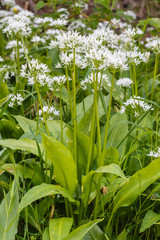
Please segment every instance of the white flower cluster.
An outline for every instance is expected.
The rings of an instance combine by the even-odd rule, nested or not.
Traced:
[[[1,0],[1,3],[3,7],[4,5],[12,7],[12,6],[16,5],[15,1],[13,0]]]
[[[11,40],[13,41],[9,41],[6,46],[7,51],[8,49],[12,49],[12,51],[10,55],[10,57],[13,61],[14,60],[16,59],[17,49],[17,44],[18,44],[19,58],[25,57],[24,56],[24,49],[21,41],[18,41],[18,43],[17,42],[16,40]],[[26,51],[28,54],[28,50],[26,47]]]
[[[63,86],[61,85],[65,84],[66,80],[66,76],[64,75],[61,75],[53,77],[53,79],[52,79],[54,84],[57,86],[58,85],[59,86]]]
[[[69,13],[67,9],[65,8],[61,8],[57,10],[57,12],[60,16],[61,19],[67,19],[69,17]]]
[[[12,17],[9,17],[7,23],[6,21],[6,26],[3,30],[3,32],[9,34],[7,35],[18,34],[25,36],[29,36],[31,33],[31,28],[30,26],[31,22],[31,18],[33,18],[34,14],[26,10],[24,10],[20,12]]]
[[[130,85],[134,82],[129,78],[123,78],[119,79],[116,83],[116,85],[117,85],[121,87],[127,87],[125,88],[132,86]]]
[[[157,151],[150,151],[148,155],[147,153],[147,156],[158,158],[160,157],[160,148],[158,147]]]
[[[123,28],[127,27],[127,23],[123,23],[120,19],[112,18],[111,21],[111,25],[114,27],[119,28]]]
[[[35,26],[38,25],[43,25],[47,24],[51,27],[56,26],[63,26],[67,24],[68,22],[68,21],[64,19],[60,19],[60,18],[55,20],[54,21],[52,17],[46,17],[42,18],[40,17],[36,17],[35,19],[34,17],[34,22]]]
[[[149,110],[153,110],[152,105],[150,105],[146,103],[144,98],[142,98],[139,96],[136,97],[135,95],[134,98],[130,97],[127,101],[123,103],[124,107],[123,105],[120,111],[120,113],[124,113],[126,111],[127,107],[131,107],[134,111],[135,109],[134,115],[135,113],[134,117],[136,117],[140,116],[140,113],[142,109],[144,113],[145,112]],[[138,109],[138,113],[137,111]]]
[[[71,69],[73,66],[73,53],[67,54],[67,52],[65,53],[66,52],[61,52],[60,57],[60,58],[62,65],[66,65],[70,67]],[[76,52],[75,60],[75,64],[78,68],[83,69],[87,67],[88,65],[87,58],[83,55],[77,54]]]
[[[50,48],[54,48],[58,46],[61,50],[65,50],[70,49],[70,50],[77,47],[83,43],[83,40],[81,35],[76,31],[72,31],[64,32],[64,31],[62,32],[58,35],[56,37],[56,41],[52,40],[50,44]]]
[[[111,84],[108,78],[107,74],[102,74],[99,72],[98,71],[97,79],[98,89],[102,89],[104,81],[105,82],[106,82],[109,87],[111,86]],[[90,85],[91,85],[92,89],[93,87],[93,74],[90,74],[92,75],[88,75],[84,80],[82,80],[80,84],[81,84],[81,88],[84,90],[87,90],[87,86]]]
[[[0,68],[0,73],[2,73],[4,74],[0,76],[4,76],[3,77],[4,80],[8,80],[9,79],[9,75],[8,66],[5,64],[3,64]]]
[[[20,73],[21,77],[27,78],[28,80],[28,84],[30,85],[34,85],[36,81],[40,85],[41,86],[47,85],[49,88],[52,88],[53,80],[51,76],[49,74],[50,71],[47,65],[39,62],[37,59],[33,59],[29,62],[29,66],[26,64],[21,66],[21,68]]]
[[[43,43],[44,44],[46,42],[44,38],[36,35],[32,37],[31,42],[38,43]]]
[[[137,18],[136,14],[132,11],[130,10],[126,10],[128,11],[124,11],[124,14],[130,17],[135,20],[137,19]]]
[[[146,48],[149,49],[158,54],[160,53],[160,38],[156,37],[152,37],[150,38],[146,38],[146,42],[147,42],[145,45]]]
[[[126,53],[120,50],[118,51],[116,50],[112,52],[106,48],[102,48],[98,50],[94,49],[91,49],[87,54],[86,52],[86,56],[91,63],[93,69],[100,70],[110,69],[111,71],[114,70],[119,70],[119,69],[123,70],[127,70],[128,68]]]
[[[47,106],[43,106],[43,111],[42,113],[42,109],[39,110],[39,115],[41,120],[43,120],[43,117],[42,116],[44,112],[44,114],[47,113],[47,120],[53,120],[55,116],[59,116],[60,114],[61,113],[57,110],[56,109],[55,107],[51,106],[50,108]]]
[[[150,52],[148,52],[142,53],[137,46],[133,46],[135,47],[130,51],[127,52],[127,55],[129,62],[134,63],[136,64],[134,65],[137,65],[141,63],[142,62],[147,63],[149,59],[150,55]]]
[[[17,93],[18,94],[11,94],[10,97],[10,101],[8,105],[11,109],[12,108],[16,105],[19,105],[20,106],[24,100],[21,94]]]
[[[4,62],[4,57],[3,59],[0,55],[0,62]]]
[[[69,24],[68,29],[69,30],[80,30],[86,28],[86,25],[84,23],[83,24],[81,20],[75,20],[75,21]]]
[[[10,11],[4,10],[0,10],[0,17],[4,17],[3,18],[5,17],[12,16],[14,13]]]

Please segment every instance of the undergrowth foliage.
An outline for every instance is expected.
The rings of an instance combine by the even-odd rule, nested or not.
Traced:
[[[112,13],[115,1],[95,1],[95,10],[89,17],[85,13],[88,7],[87,1],[45,1],[39,1],[36,6],[37,10],[47,5],[55,11],[39,16],[16,5],[14,0],[3,0],[0,4],[4,10],[0,10],[0,193],[0,239],[5,240],[17,239],[70,240],[108,239],[112,240],[159,239],[160,235],[159,219],[160,183],[159,112],[159,65],[160,39],[158,35],[160,28],[160,20],[156,18],[148,18],[137,22],[135,13],[118,9]]]

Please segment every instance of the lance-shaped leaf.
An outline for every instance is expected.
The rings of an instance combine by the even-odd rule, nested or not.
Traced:
[[[24,208],[33,202],[44,197],[51,195],[57,194],[61,194],[63,197],[68,198],[69,201],[72,202],[76,202],[76,201],[72,196],[66,189],[59,186],[54,185],[50,184],[45,184],[45,183],[38,186],[36,186],[32,188],[25,194],[20,203],[19,208],[19,212]]]
[[[83,238],[87,233],[89,230],[90,232],[90,229],[100,222],[104,220],[102,219],[98,219],[97,221],[97,219],[93,221],[86,224],[84,224],[81,226],[72,231],[68,236],[63,239],[66,240],[79,240]]]
[[[160,170],[159,172],[160,164],[160,158],[158,158],[150,163],[148,166],[140,170],[133,175],[120,191],[119,191],[114,200],[114,202],[112,216],[114,212],[115,213],[118,208],[128,206],[133,203],[140,194],[149,186],[159,178],[160,178]]]
[[[88,203],[96,196],[98,180],[98,174],[103,173],[108,173],[116,175],[125,179],[127,179],[126,178],[123,172],[118,165],[114,164],[109,164],[111,165],[108,165],[100,167],[94,171],[95,170],[90,171],[87,175],[82,178],[83,192],[81,196],[85,207],[87,207]]]
[[[160,214],[158,214],[152,211],[153,210],[148,210],[142,222],[141,228],[140,229],[140,233],[145,231],[145,230],[149,228],[153,225],[158,221],[160,220]]]
[[[49,225],[49,231],[50,239],[53,240],[62,240],[66,237],[67,237],[69,233],[73,223],[73,218],[69,218],[63,217],[64,218],[52,219],[50,220]]]
[[[77,182],[77,174],[76,165],[73,159],[71,152],[61,143],[54,138],[53,137],[49,137],[45,135],[43,135],[43,141],[46,151],[47,156],[49,160],[53,163],[54,169],[54,173],[56,182],[60,184],[65,188],[72,193],[74,192]]]
[[[5,195],[5,196],[1,203],[0,208],[0,239],[7,240],[15,240],[15,235],[17,232],[18,221],[19,217],[18,212],[19,198],[18,191],[13,181],[12,189]]]
[[[39,154],[37,146],[36,141],[29,139],[25,138],[27,139],[17,139],[19,140],[12,139],[0,140],[0,145],[7,147],[13,150],[18,150],[27,151],[32,153],[38,156]],[[43,152],[43,148],[42,144],[39,144],[41,151],[42,152]]]

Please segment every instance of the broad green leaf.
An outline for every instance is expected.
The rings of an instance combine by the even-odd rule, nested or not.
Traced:
[[[8,101],[9,97],[5,97],[1,99],[0,100],[0,107],[1,107]]]
[[[41,224],[40,222],[39,213],[37,209],[38,208],[33,208],[32,206],[28,206],[27,210],[27,220],[29,224],[30,225],[32,226],[42,234]],[[21,213],[21,217],[25,220],[23,221],[26,221],[26,212],[24,211],[22,211]]]
[[[123,178],[124,179],[126,179],[124,174],[123,172],[118,165],[114,164],[109,164],[111,165],[101,167],[95,170],[90,171],[86,176],[83,176],[82,181],[83,188],[83,192],[81,196],[82,198],[83,203],[85,208],[91,200],[96,196],[98,180],[98,174],[103,173],[109,173],[114,174]]]
[[[100,4],[108,9],[110,5],[110,0],[95,0],[96,3]]]
[[[127,240],[127,233],[125,229],[118,235],[117,240]]]
[[[140,123],[139,125],[140,127],[138,130],[138,135],[142,134],[145,130],[146,132],[146,129],[152,129],[154,120],[154,118],[149,112],[149,115],[148,113]],[[135,131],[136,133],[136,130]],[[136,137],[136,134],[135,135]]]
[[[95,225],[94,227],[90,229],[86,235],[85,235],[83,239],[86,240],[107,240],[106,236],[104,234],[98,225]]]
[[[54,169],[54,173],[56,182],[60,184],[65,188],[71,193],[73,193],[77,184],[77,172],[76,165],[73,159],[71,152],[61,143],[54,138],[52,137],[48,137],[47,135],[43,135],[43,141],[48,159],[53,163]]]
[[[23,130],[25,133],[29,132],[32,130],[30,129],[35,130],[37,129],[37,122],[33,120],[31,120],[25,117],[18,115],[14,116],[14,117],[18,122],[20,126]]]
[[[42,240],[51,240],[49,234],[49,229],[50,228],[46,227],[43,233]]]
[[[105,152],[104,165],[108,165],[113,163],[118,164],[119,162],[119,152],[116,148],[112,147],[108,147],[110,148],[105,149]]]
[[[79,240],[86,235],[89,230],[90,232],[90,229],[100,222],[104,220],[102,219],[98,219],[83,225],[77,228],[71,232],[68,236],[63,239],[66,240]]]
[[[0,83],[0,99],[3,98],[8,97],[8,95],[9,93],[7,84],[1,80]]]
[[[124,186],[118,193],[115,198],[114,200],[113,207],[113,213],[115,213],[119,207],[125,207],[131,205],[142,192],[149,186],[159,178],[160,178],[160,173],[159,169],[160,165],[160,158],[158,158],[150,163],[147,167],[145,167],[134,174]]]
[[[25,194],[20,203],[19,208],[19,212],[24,208],[33,202],[37,200],[50,195],[61,194],[63,197],[68,198],[69,201],[75,203],[76,201],[69,192],[65,189],[59,186],[55,185],[47,184],[43,183],[42,185],[36,186],[32,188]]]
[[[140,20],[137,26],[147,26],[148,24],[157,28],[160,28],[160,19],[158,18],[148,18],[144,20]]]
[[[73,223],[73,218],[69,218],[63,217],[64,218],[52,219],[49,221],[49,233],[51,240],[63,240],[69,233]]]
[[[123,178],[126,178],[123,172],[118,165],[114,164],[110,164],[110,165],[100,167],[94,171],[96,172],[94,173],[110,173],[114,174]]]
[[[15,240],[15,236],[17,232],[18,222],[19,217],[18,213],[19,199],[18,191],[16,187],[14,182],[13,182],[11,190],[7,193],[1,203],[0,208],[0,239],[7,240]]]
[[[128,125],[127,120],[128,122],[127,115],[125,114],[120,114],[119,112],[114,115],[113,116],[110,120],[109,124],[110,131],[108,137],[108,146],[115,147],[115,149],[127,134],[128,132]],[[124,151],[125,151],[126,147],[126,144],[127,138],[120,146],[118,149],[118,150],[121,156]]]
[[[61,90],[61,99],[67,103],[69,104],[69,100],[68,93],[67,89],[63,86]],[[60,91],[58,91],[60,90],[56,91],[54,95],[59,98],[60,98]]]
[[[89,150],[91,142],[91,140],[89,136],[83,133],[78,130],[77,131],[77,151],[78,167],[79,171],[78,171],[80,179],[83,173],[84,174],[85,174],[87,161],[88,159]],[[67,132],[68,137],[72,140],[69,144],[70,144],[71,148],[69,149],[73,150],[74,133],[73,129],[69,128]],[[92,161],[94,161],[97,155],[97,149],[95,144],[94,143],[93,152]]]
[[[5,140],[0,140],[0,145],[5,146],[3,147],[7,147],[13,150],[20,150],[30,152],[38,156],[39,155],[37,146],[36,141],[29,139],[21,139],[17,140],[13,139],[7,139]],[[44,149],[42,144],[39,144],[42,154],[43,152]]]
[[[44,7],[45,6],[45,2],[43,1],[39,1],[36,5],[36,10],[38,10]]]
[[[56,140],[61,141],[61,121],[59,120],[48,120],[47,123],[48,128],[51,135],[52,136],[56,139]],[[68,127],[66,123],[64,122],[62,123],[63,129],[63,141],[64,145],[67,145],[67,141],[70,139],[67,136]]]
[[[3,138],[13,138],[17,139],[21,136],[23,132],[20,127],[15,124],[16,123],[12,121],[7,119],[1,119],[0,122],[0,134],[1,134]]]
[[[92,118],[93,108],[94,95],[92,94],[88,96],[82,102],[78,104],[77,105],[77,116],[78,129],[85,134],[87,134],[90,129],[91,122]],[[98,110],[99,120],[105,113],[105,111],[102,104],[101,100],[99,100],[98,103]],[[109,102],[109,96],[105,96],[104,99],[105,105],[107,109]]]
[[[42,183],[43,183],[43,178],[40,167],[35,163],[34,163],[30,166],[27,164],[23,165],[25,166],[18,164],[11,164],[7,163],[3,165],[0,168],[0,174],[4,172],[5,171],[9,172],[14,175],[16,171],[20,171],[19,172],[22,176],[23,178],[27,178],[31,179],[34,185],[38,185]]]
[[[158,214],[152,211],[153,210],[148,210],[147,213],[146,213],[141,225],[140,232],[141,233],[145,231],[145,230],[149,228],[153,225],[158,221],[160,220],[160,214]]]

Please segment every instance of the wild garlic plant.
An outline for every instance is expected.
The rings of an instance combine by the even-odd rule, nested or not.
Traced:
[[[160,175],[158,168],[159,148],[159,106],[156,93],[160,90],[157,80],[159,76],[159,37],[145,38],[145,27],[142,29],[134,24],[136,17],[134,13],[129,11],[123,12],[121,19],[114,18],[97,23],[96,27],[90,28],[90,19],[79,18],[74,21],[70,16],[71,9],[59,8],[55,14],[42,17],[25,10],[19,9],[15,13],[11,7],[16,7],[14,1],[8,1],[2,0],[2,5],[8,5],[12,13],[0,19],[0,28],[4,41],[4,50],[0,59],[0,86],[2,90],[0,94],[0,131],[1,135],[0,144],[5,147],[0,152],[0,158],[4,156],[3,170],[0,166],[0,174],[16,174],[19,184],[7,185],[9,192],[5,197],[7,204],[19,204],[17,189],[20,193],[21,201],[17,215],[22,211],[21,217],[28,221],[24,227],[24,236],[29,238],[28,225],[37,230],[39,239],[52,238],[52,225],[66,224],[67,233],[61,239],[71,239],[72,235],[68,235],[73,224],[72,233],[78,239],[87,239],[90,228],[102,221],[100,236],[105,239],[108,235],[111,239],[123,233],[131,239],[138,239],[138,234],[152,236],[145,227],[144,214],[149,207],[147,202],[152,201],[152,194],[156,192],[157,201],[153,205],[159,201],[158,190],[151,187],[149,194],[145,190],[154,182],[159,186],[158,179]],[[84,1],[74,2],[74,7],[77,15],[82,16],[80,11],[89,7]],[[136,210],[131,207],[128,214],[124,207],[129,207],[133,202],[136,206]],[[17,199],[15,203],[12,202],[12,195]],[[40,211],[43,204],[45,207],[44,213]],[[124,21],[124,16],[128,16],[128,22]],[[5,148],[12,148],[13,152]],[[35,200],[40,200],[34,205]],[[83,225],[83,220],[88,221]],[[39,199],[46,197],[44,201]],[[73,229],[77,228],[77,234]],[[35,207],[30,206],[32,202]],[[31,219],[35,219],[35,224]],[[146,235],[142,232],[146,231]]]

